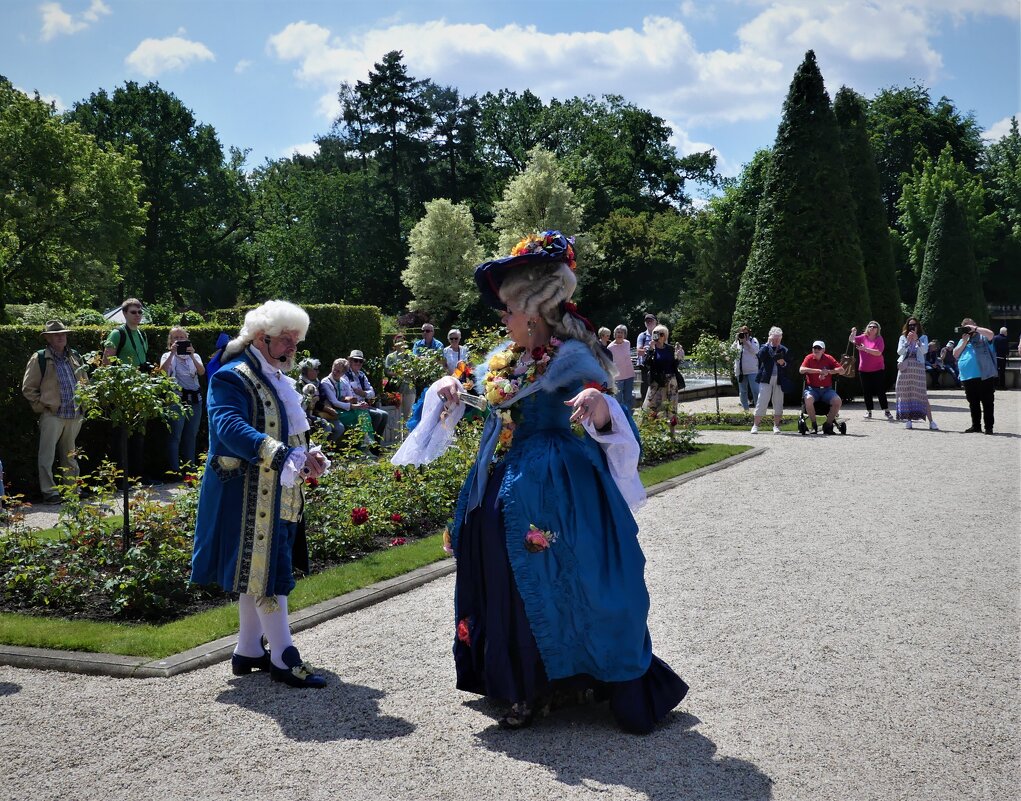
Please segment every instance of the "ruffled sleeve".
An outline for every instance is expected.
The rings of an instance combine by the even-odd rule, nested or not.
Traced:
[[[465,412],[465,403],[459,403],[443,415],[443,403],[436,389],[436,383],[427,388],[420,421],[391,459],[393,465],[402,466],[410,464],[418,466],[431,462],[444,453],[452,442],[456,426]]]
[[[647,500],[645,489],[639,477],[638,466],[641,449],[633,431],[630,421],[620,404],[611,398],[607,398],[607,405],[610,412],[611,422],[610,430],[601,434],[589,420],[582,423],[589,436],[600,445],[606,457],[611,475],[621,494],[632,511],[637,511]]]

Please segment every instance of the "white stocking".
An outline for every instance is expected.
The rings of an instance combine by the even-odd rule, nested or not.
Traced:
[[[294,646],[289,626],[287,607],[287,596],[278,594],[275,598],[276,603],[265,603],[256,605],[256,610],[264,632],[269,643],[272,663],[279,668],[287,668],[281,659],[282,653],[289,647]],[[269,607],[276,607],[271,612]]]
[[[263,631],[263,627],[257,614],[255,596],[250,594],[241,594],[238,601],[239,611],[239,629],[238,642],[234,653],[244,656],[254,658],[262,656],[263,650],[261,642]]]

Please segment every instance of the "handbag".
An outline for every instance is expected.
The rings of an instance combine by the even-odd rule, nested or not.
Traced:
[[[857,373],[857,360],[853,351],[853,341],[848,341],[845,354],[839,359],[844,378],[852,379],[856,377]]]
[[[331,422],[337,420],[338,416],[338,412],[333,406],[327,405],[323,405],[314,409],[313,414],[316,416]]]

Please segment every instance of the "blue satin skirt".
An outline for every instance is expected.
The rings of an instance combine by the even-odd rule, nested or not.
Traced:
[[[509,564],[499,492],[503,470],[498,466],[488,482],[483,503],[469,515],[458,539],[455,602],[457,629],[453,648],[458,689],[483,695],[505,703],[534,703],[561,691],[570,692],[591,689],[596,698],[607,700],[621,729],[642,735],[652,730],[685,696],[689,687],[666,663],[653,655],[647,672],[639,678],[621,682],[603,682],[586,675],[549,681]]]

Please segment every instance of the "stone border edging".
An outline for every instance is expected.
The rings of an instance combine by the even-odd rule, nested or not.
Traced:
[[[226,661],[233,652],[236,636],[230,635],[165,658],[156,660],[140,657],[6,645],[0,645],[0,665],[31,669],[43,669],[120,678],[166,678]],[[302,631],[341,615],[370,606],[455,572],[455,564],[453,558],[446,558],[407,573],[311,606],[288,615],[293,632]],[[651,497],[687,482],[746,460],[765,452],[766,447],[757,447],[647,488],[647,495]]]

